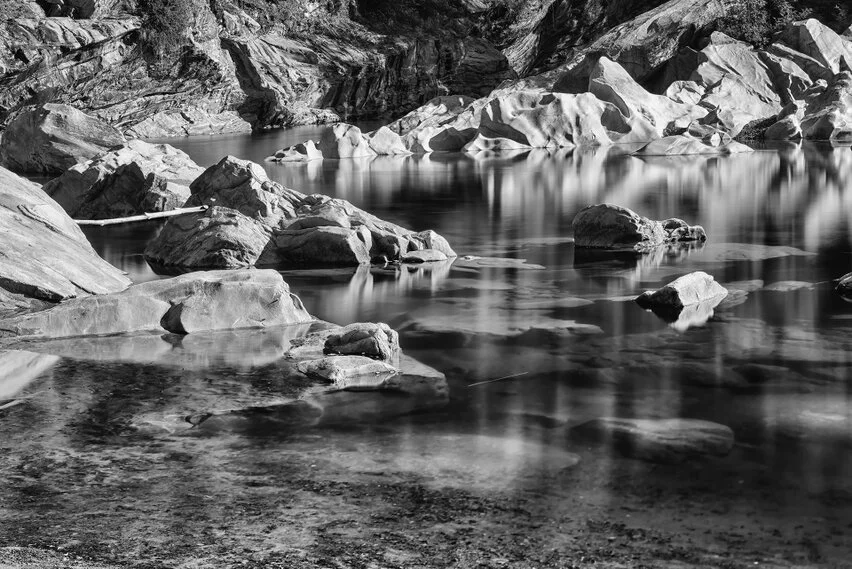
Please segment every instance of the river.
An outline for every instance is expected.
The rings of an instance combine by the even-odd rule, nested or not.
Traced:
[[[450,399],[426,404],[380,394],[348,393],[328,402],[330,420],[310,429],[263,410],[214,418],[187,432],[174,432],[169,412],[195,400],[201,410],[268,406],[311,388],[281,368],[290,333],[275,331],[57,342],[26,362],[14,388],[25,402],[0,411],[1,477],[9,483],[0,494],[0,546],[29,543],[51,562],[148,567],[566,567],[570,566],[731,567],[852,566],[852,306],[835,293],[833,280],[852,270],[852,150],[816,144],[762,147],[753,153],[720,157],[637,158],[621,146],[476,158],[458,154],[320,161],[285,166],[262,162],[277,149],[319,135],[314,127],[253,135],[169,141],[206,167],[228,154],[262,163],[272,179],[303,192],[339,196],[384,219],[418,230],[431,228],[444,235],[463,259],[418,267],[280,270],[309,312],[330,322],[385,321],[398,330],[406,353],[448,375]],[[613,447],[572,437],[572,428],[597,417],[705,419],[731,427],[737,440],[730,455],[662,466],[621,456]],[[580,208],[603,201],[623,205],[653,219],[678,217],[706,228],[707,244],[640,255],[575,251],[570,223]],[[671,322],[641,308],[630,299],[694,270],[707,271],[731,291],[710,313]],[[85,229],[98,253],[139,281],[159,278],[140,256],[158,223]]]

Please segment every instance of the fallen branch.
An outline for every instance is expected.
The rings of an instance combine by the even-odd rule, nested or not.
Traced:
[[[187,208],[179,208],[162,212],[146,213],[138,215],[126,217],[97,220],[74,220],[79,225],[87,225],[100,226],[113,225],[164,218],[190,213],[201,212],[207,210],[207,205]]]
[[[509,375],[494,379],[482,381],[470,384],[466,387],[471,387],[486,384],[492,383],[508,379],[519,377],[527,374],[530,372],[522,372],[515,374]]]

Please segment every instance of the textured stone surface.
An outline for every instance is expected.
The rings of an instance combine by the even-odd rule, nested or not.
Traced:
[[[682,220],[674,218],[660,222],[643,217],[629,209],[611,204],[598,204],[583,209],[574,217],[573,226],[575,247],[618,249],[623,248],[643,249],[660,245],[668,242],[691,241],[703,241],[707,239],[704,230],[701,226],[690,226]]]
[[[340,123],[323,132],[318,147],[324,158],[333,159],[376,156],[376,152],[371,146],[367,138],[357,126]]]
[[[166,144],[154,145],[137,140],[132,140],[122,146],[111,150],[87,162],[75,165],[58,177],[45,184],[44,190],[72,216],[78,219],[99,219],[120,217],[152,212],[171,210],[182,206],[190,196],[189,184],[204,171],[187,154]]]
[[[844,65],[848,69],[852,68],[852,41],[839,35],[816,19],[807,19],[807,20],[790,23],[780,36],[780,41],[792,48],[812,58],[827,68],[833,73],[838,73]]]
[[[286,325],[311,321],[312,317],[307,313],[298,297],[290,293],[288,285],[277,271],[248,269],[237,271],[214,271],[191,273],[172,278],[139,284],[118,293],[69,300],[47,310],[0,321],[0,333],[17,336],[32,336],[50,338],[111,334],[145,331],[165,331],[182,334],[208,330],[219,330]]]
[[[283,163],[296,162],[307,162],[324,158],[321,152],[313,141],[309,140],[280,150],[273,155],[266,158],[267,161]]]
[[[824,93],[810,101],[805,110],[801,125],[803,136],[808,139],[823,140],[834,140],[847,141],[852,140],[852,71],[843,71],[834,76]]]
[[[72,166],[90,159],[125,140],[120,132],[105,122],[67,105],[46,104],[22,111],[10,122],[0,141],[0,164],[14,171],[29,173],[59,174]]]
[[[325,354],[361,355],[380,360],[392,361],[399,355],[399,338],[397,332],[384,323],[353,323],[328,336],[325,341],[323,350]]]
[[[751,148],[743,144],[733,141],[720,144],[719,135],[716,135],[715,144],[706,142],[689,135],[676,135],[662,138],[651,142],[635,152],[636,155],[655,156],[678,155],[725,154],[730,154],[746,152],[753,152]]]
[[[333,356],[300,362],[297,367],[301,372],[309,376],[332,382],[337,388],[379,388],[384,386],[388,380],[399,373],[398,369],[385,362],[363,356],[353,355]]]
[[[122,272],[108,264],[97,255],[77,225],[62,208],[36,185],[0,167],[0,232],[2,239],[0,250],[0,289],[32,298],[53,302],[87,294],[102,294],[119,291],[129,286],[130,282]]]
[[[369,264],[372,258],[384,257],[395,261],[411,250],[436,249],[448,256],[455,257],[455,252],[441,236],[429,230],[416,233],[378,218],[345,201],[318,194],[308,196],[271,181],[260,166],[251,162],[227,157],[209,168],[190,185],[191,195],[185,206],[208,205],[209,209],[203,213],[189,214],[170,219],[145,251],[146,258],[157,264],[187,267],[232,267],[258,264],[335,265]]]

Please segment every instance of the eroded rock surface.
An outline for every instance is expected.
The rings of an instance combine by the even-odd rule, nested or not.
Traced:
[[[160,265],[203,268],[282,264],[309,265],[313,264],[346,265],[368,264],[374,259],[398,260],[409,251],[435,249],[452,258],[456,254],[443,237],[430,230],[414,232],[377,218],[345,201],[318,194],[308,196],[271,181],[260,166],[251,162],[227,157],[203,173],[190,186],[191,195],[185,206],[209,206],[205,212],[184,215],[169,220],[145,251],[146,258]]]
[[[0,164],[14,171],[26,173],[60,174],[68,168],[97,156],[113,146],[124,143],[125,139],[119,131],[103,121],[70,106],[58,104],[47,104],[22,111],[10,122],[0,141]]]
[[[660,222],[643,217],[629,209],[611,204],[598,204],[583,209],[574,217],[573,224],[575,247],[614,249],[630,248],[641,250],[667,243],[705,241],[706,235],[701,225],[690,226],[682,220],[674,218]]]
[[[190,196],[189,184],[204,171],[187,154],[167,144],[153,145],[137,140],[133,140],[93,159],[70,168],[60,176],[45,184],[44,190],[72,216],[78,219],[97,219],[121,217],[144,213],[165,211],[181,207]]]

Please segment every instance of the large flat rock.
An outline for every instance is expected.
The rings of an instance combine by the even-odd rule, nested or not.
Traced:
[[[57,338],[148,331],[157,331],[184,334],[200,331],[279,326],[313,321],[296,295],[290,293],[288,285],[277,271],[247,269],[238,271],[215,271],[191,273],[172,278],[135,285],[119,293],[69,300],[49,309],[0,321],[0,334],[19,337]]]

